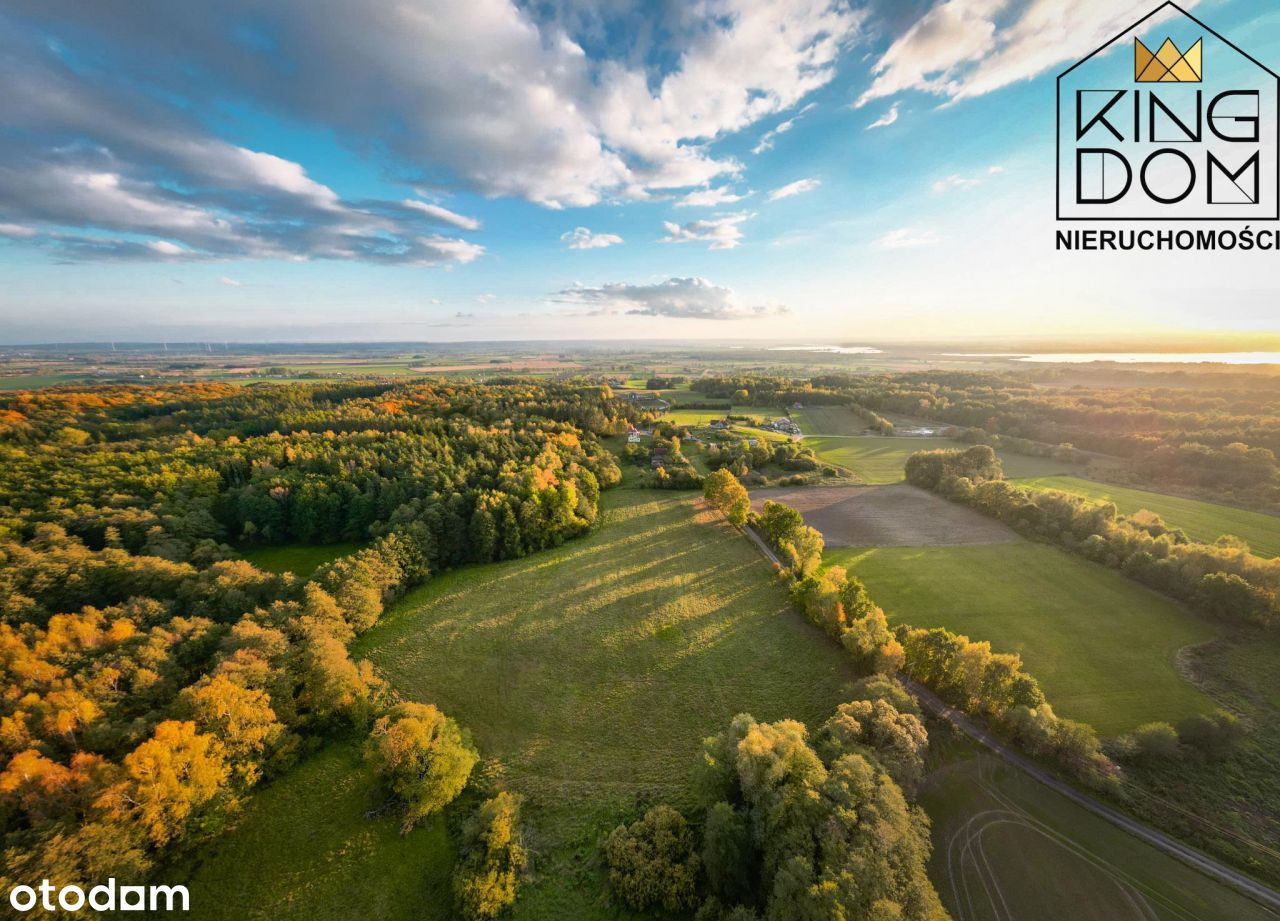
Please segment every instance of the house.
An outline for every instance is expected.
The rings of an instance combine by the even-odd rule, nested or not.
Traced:
[[[628,434],[627,440],[629,444],[637,444],[641,442],[642,438],[641,433],[634,430]]]

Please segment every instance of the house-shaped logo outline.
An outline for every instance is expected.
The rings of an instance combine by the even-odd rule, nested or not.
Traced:
[[[1132,222],[1155,221],[1204,222],[1228,221],[1280,221],[1280,125],[1277,126],[1276,177],[1276,199],[1273,211],[1269,216],[1225,217],[1134,217],[1094,215],[1063,217],[1062,212],[1061,186],[1062,182],[1062,83],[1063,79],[1165,10],[1171,8],[1186,19],[1191,21],[1265,73],[1275,85],[1276,101],[1276,117],[1280,121],[1280,75],[1265,65],[1198,18],[1188,12],[1173,0],[1166,0],[1149,13],[1105,42],[1089,54],[1058,75],[1056,80],[1055,199],[1056,220],[1061,221],[1117,221]]]

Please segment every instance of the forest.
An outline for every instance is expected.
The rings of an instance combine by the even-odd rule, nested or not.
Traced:
[[[581,535],[595,522],[601,490],[617,484],[621,472],[598,438],[625,430],[630,410],[600,386],[511,381],[473,384],[105,387],[21,392],[4,401],[0,457],[0,815],[4,880],[143,878],[158,864],[218,833],[237,803],[257,782],[281,774],[326,735],[368,728],[368,759],[388,782],[408,828],[457,796],[477,758],[466,731],[433,706],[399,700],[366,662],[351,661],[346,643],[376,623],[386,605],[412,586],[457,565],[523,556]],[[481,918],[502,895],[519,857],[509,831],[518,802],[499,799],[481,806],[466,836],[473,844],[456,872],[459,900]],[[277,543],[359,541],[365,548],[323,566],[307,578],[263,572],[239,557],[244,548]]]

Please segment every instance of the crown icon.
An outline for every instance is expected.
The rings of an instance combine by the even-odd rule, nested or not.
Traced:
[[[1203,39],[1198,39],[1185,53],[1179,51],[1171,38],[1167,38],[1156,53],[1152,53],[1140,39],[1135,39],[1135,78],[1138,83],[1157,82],[1171,82],[1194,83],[1202,82],[1203,66]]]

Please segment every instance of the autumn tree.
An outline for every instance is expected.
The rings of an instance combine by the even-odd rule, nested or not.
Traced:
[[[390,713],[376,720],[366,745],[366,758],[405,806],[401,832],[406,833],[422,820],[452,802],[463,789],[479,757],[468,734],[433,705],[407,702],[397,705]]]
[[[473,816],[463,825],[460,858],[454,871],[453,888],[463,917],[475,921],[495,918],[515,902],[519,877],[527,863],[527,853],[523,844],[520,826],[521,798],[505,791],[484,802]]]

